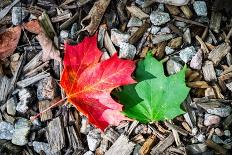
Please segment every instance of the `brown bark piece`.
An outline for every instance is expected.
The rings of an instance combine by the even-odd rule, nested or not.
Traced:
[[[42,113],[40,118],[42,122],[52,119],[52,113],[51,109],[47,110],[46,112]],[[39,106],[39,111],[41,112],[46,109],[50,106],[50,101],[48,100],[42,100],[44,101],[40,101],[38,102]]]
[[[139,152],[140,152],[141,155],[148,155],[150,151],[154,145],[156,140],[156,136],[154,135],[152,135],[148,137],[141,148]]]
[[[210,81],[216,81],[217,79],[213,64],[213,62],[211,61],[206,61],[203,66],[202,69],[204,77],[205,80],[209,82]]]

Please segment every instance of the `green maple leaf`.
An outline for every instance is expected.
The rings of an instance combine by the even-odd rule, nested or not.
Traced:
[[[153,58],[149,53],[145,59],[139,62],[137,67],[136,74],[136,80],[140,83],[124,86],[122,91],[118,95],[120,101],[124,106],[123,112],[129,117],[137,120],[141,122],[146,123],[155,121],[159,121],[172,119],[177,116],[185,112],[180,108],[180,105],[188,95],[190,89],[186,86],[185,82],[185,78],[186,66],[181,71],[174,75],[167,77],[165,77],[162,63]]]

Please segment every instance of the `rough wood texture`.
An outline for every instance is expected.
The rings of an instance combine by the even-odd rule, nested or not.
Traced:
[[[170,133],[168,137],[162,141],[161,141],[154,147],[153,148],[150,154],[152,155],[156,155],[160,154],[165,151],[168,147],[172,145],[174,141],[174,137],[172,133]]]
[[[129,143],[129,139],[126,136],[122,134],[115,142],[105,154],[106,155],[128,155],[133,151],[135,144],[136,143],[130,142]]]
[[[212,61],[205,61],[205,62],[202,68],[204,79],[207,81],[216,81],[217,80],[216,75],[214,68],[213,63]]]
[[[76,132],[76,131],[73,126],[67,126],[66,129],[68,137],[69,144],[71,145],[74,150],[81,150],[85,149],[83,147],[83,145],[81,141],[80,138]]]
[[[50,106],[50,101],[48,100],[42,100],[44,101],[39,101],[38,103],[39,107],[39,111],[41,112],[46,109]],[[52,119],[52,112],[50,108],[49,110],[48,110],[42,114],[41,115],[40,119],[41,119],[42,122],[45,121]]]
[[[135,44],[144,34],[150,26],[150,24],[146,22],[129,38],[129,43],[131,44]]]
[[[156,139],[156,135],[152,135],[148,137],[142,146],[139,152],[140,152],[141,155],[145,155],[149,154],[150,151],[155,143]]]
[[[55,153],[61,150],[65,145],[65,141],[64,128],[62,123],[60,117],[58,117],[54,119],[48,124],[47,129],[46,135],[47,139],[52,151],[52,153]]]
[[[142,20],[150,17],[149,16],[149,15],[145,13],[138,7],[134,5],[130,6],[128,6],[126,7],[129,12],[136,17],[137,17]]]
[[[220,12],[212,11],[210,23],[210,29],[217,33],[219,33],[220,26],[222,17],[222,14]]]
[[[226,55],[230,50],[231,48],[229,44],[225,43],[222,44],[218,46],[209,53],[208,58],[209,60],[213,60],[211,61],[215,64],[213,65],[218,65],[218,64],[225,55],[226,57]]]
[[[208,147],[212,148],[220,153],[220,154],[225,155],[229,155],[226,149],[225,149],[221,146],[215,143],[211,140],[207,139],[209,140],[205,140],[207,141],[205,142]]]
[[[8,92],[9,92],[10,82],[11,80],[5,76],[1,77],[0,78],[0,103],[3,102],[5,102],[7,98]]]

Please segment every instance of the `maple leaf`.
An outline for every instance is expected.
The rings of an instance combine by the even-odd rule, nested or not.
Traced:
[[[121,113],[122,105],[118,103],[111,98],[110,94],[113,89],[122,85],[131,84],[136,82],[130,77],[135,67],[134,61],[119,59],[116,54],[109,59],[99,63],[102,53],[97,47],[97,39],[96,35],[91,37],[86,37],[80,44],[74,45],[65,44],[64,69],[61,79],[61,85],[65,91],[67,95],[68,101],[88,118],[91,123],[97,127],[103,130],[110,124],[113,125],[118,125],[120,121],[125,120],[129,120]]]
[[[159,121],[171,119],[185,112],[180,108],[180,105],[187,96],[189,91],[189,87],[186,87],[185,81],[185,77],[186,67],[176,74],[168,77],[164,75],[163,67],[162,63],[154,59],[150,54],[146,56],[145,60],[140,61],[137,68],[136,73],[136,78],[140,83],[124,86],[122,91],[118,94],[120,102],[124,105],[124,113],[130,118],[135,119],[141,122],[146,123],[155,121]]]
[[[20,26],[16,26],[16,27],[9,28],[4,32],[0,34],[0,59],[3,59],[11,55],[15,50],[19,41],[21,34],[21,28]]]

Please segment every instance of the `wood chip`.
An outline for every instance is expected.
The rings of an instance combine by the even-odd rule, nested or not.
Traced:
[[[205,61],[205,62],[202,67],[203,75],[204,75],[204,79],[207,81],[216,81],[217,79],[213,64],[213,62],[211,61]]]
[[[50,101],[48,100],[42,100],[44,101],[39,101],[38,103],[39,107],[39,111],[41,112],[46,109],[50,106]],[[42,114],[41,115],[40,119],[41,119],[42,122],[52,119],[52,112],[50,108],[49,110],[48,110]]]
[[[134,16],[137,17],[142,20],[149,18],[149,15],[145,13],[138,7],[134,5],[130,6],[128,6],[126,7],[129,12]]]
[[[207,139],[205,142],[207,146],[217,151],[221,154],[224,155],[228,155],[228,151],[221,146],[215,143],[211,140]]]
[[[131,44],[135,44],[144,34],[150,26],[151,25],[147,22],[146,22],[140,27],[139,28],[129,39],[129,43]]]
[[[156,141],[156,136],[154,135],[152,135],[148,137],[140,149],[139,152],[141,155],[148,155],[154,145]]]

